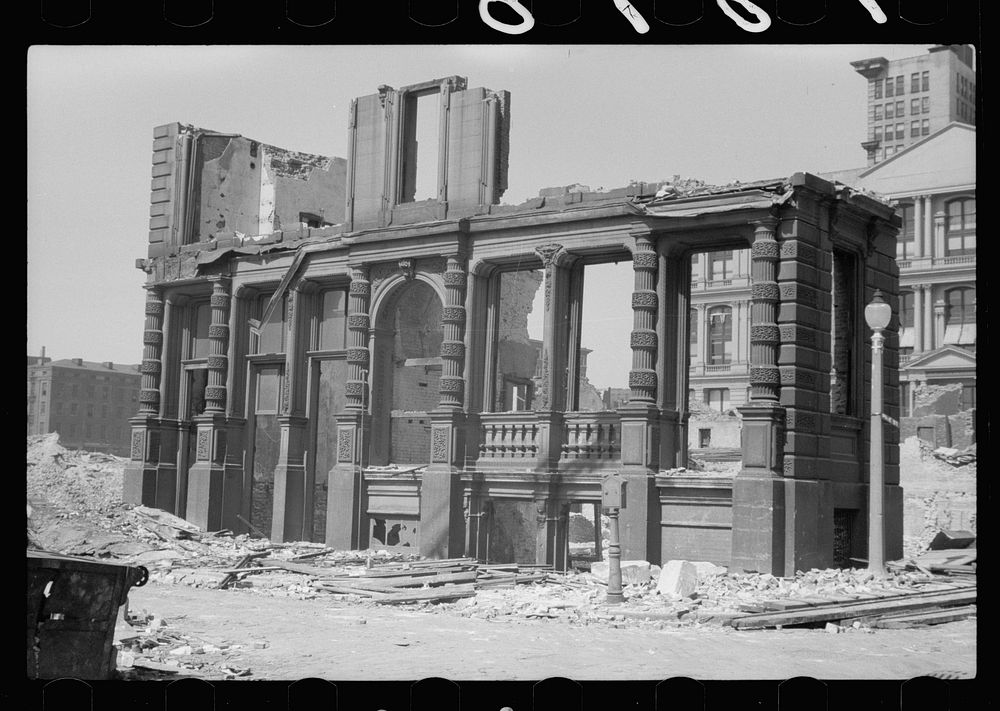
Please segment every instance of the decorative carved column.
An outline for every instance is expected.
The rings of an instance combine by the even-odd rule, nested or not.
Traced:
[[[367,465],[367,442],[370,436],[370,420],[367,388],[370,359],[369,343],[371,286],[368,265],[357,264],[350,267],[347,327],[348,331],[346,399],[345,410],[337,415],[337,449],[336,464],[329,474],[326,538],[326,545],[339,549],[356,549],[368,544],[367,518],[364,514],[363,468]]]
[[[139,412],[129,420],[131,427],[130,463],[125,468],[123,486],[123,500],[129,504],[139,504],[163,509],[165,504],[169,506],[168,510],[173,511],[174,494],[172,481],[168,491],[167,482],[159,482],[157,468],[159,460],[160,436],[160,384],[162,369],[163,322],[164,304],[160,288],[147,286],[139,400]]]
[[[660,463],[661,416],[657,404],[659,383],[658,361],[662,347],[666,361],[678,363],[681,347],[686,352],[689,337],[686,329],[688,308],[679,290],[686,294],[690,286],[688,257],[665,257],[664,302],[670,306],[664,310],[665,330],[662,344],[657,332],[660,318],[660,296],[658,292],[660,261],[651,233],[633,233],[633,329],[630,336],[632,366],[629,375],[630,400],[620,411],[622,475],[628,484],[629,504],[621,510],[621,543],[625,556],[660,563],[659,504],[655,482]],[[663,399],[664,409],[671,416],[662,423],[666,436],[664,446],[673,454],[678,423],[675,410],[671,406],[676,400],[677,388],[673,376],[664,379],[673,385]],[[680,376],[676,369],[672,369],[675,377]]]
[[[536,471],[550,471],[557,465],[561,452],[563,420],[563,412],[567,407],[567,348],[569,321],[569,268],[574,258],[561,245],[553,243],[540,246],[534,250],[542,261],[544,274],[544,328],[541,358],[541,379],[536,385],[534,410],[538,426]]]
[[[775,573],[784,569],[784,520],[785,494],[781,478],[783,474],[785,411],[780,404],[780,373],[778,362],[781,334],[777,322],[780,293],[777,276],[780,251],[775,236],[778,219],[769,217],[754,223],[754,240],[751,247],[751,281],[749,378],[752,400],[738,408],[742,417],[742,469],[733,481],[733,525],[732,564],[735,568]],[[806,244],[801,250],[811,254],[813,250]]]
[[[188,468],[186,518],[207,531],[219,530],[226,527],[223,522],[223,502],[226,498],[239,497],[241,491],[231,483],[227,488],[225,477],[225,461],[227,449],[227,429],[226,422],[229,325],[230,307],[229,280],[225,278],[214,278],[210,303],[211,322],[208,329],[209,353],[207,360],[208,371],[205,392],[206,410],[193,418],[196,430],[195,462]]]
[[[656,290],[658,259],[652,240],[647,234],[635,237],[635,248],[633,252],[634,287],[632,296],[633,324],[630,341],[632,353],[632,367],[629,374],[630,403],[655,403],[657,389],[656,360],[658,347],[656,329],[658,302]]]
[[[309,539],[312,532],[311,502],[314,489],[306,470],[304,457],[307,446],[308,422],[305,416],[306,406],[306,384],[307,378],[305,353],[309,345],[312,300],[311,296],[315,291],[315,284],[300,278],[289,290],[285,303],[286,354],[279,413],[277,419],[280,430],[280,441],[278,459],[274,474],[274,491],[271,539],[277,542]]]
[[[752,280],[752,292],[750,328],[750,370],[751,400],[776,403],[779,399],[780,373],[778,366],[778,352],[780,345],[780,332],[777,324],[778,306],[780,295],[777,279],[777,272],[779,257],[779,246],[775,239],[776,218],[768,218],[757,223],[751,250],[752,258],[751,272]]]
[[[443,275],[445,302],[442,311],[443,339],[440,352],[443,363],[440,385],[440,401],[437,409],[429,413],[431,424],[431,442],[430,463],[423,473],[420,492],[421,528],[420,544],[421,554],[430,557],[452,557],[465,555],[465,521],[462,508],[464,498],[461,472],[465,464],[465,420],[463,411],[465,384],[464,380],[466,307],[465,302],[467,278],[463,253],[454,252],[446,256],[447,264]]]

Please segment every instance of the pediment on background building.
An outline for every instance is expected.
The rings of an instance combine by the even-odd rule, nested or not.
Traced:
[[[888,196],[925,191],[933,193],[959,186],[974,186],[976,182],[976,128],[966,124],[953,122],[933,134],[863,172],[853,185]]]
[[[900,369],[905,371],[950,370],[961,370],[976,369],[976,354],[969,351],[955,346],[946,345],[931,351],[915,356]]]

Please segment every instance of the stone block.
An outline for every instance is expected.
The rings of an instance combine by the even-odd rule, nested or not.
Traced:
[[[656,590],[659,594],[683,598],[692,596],[697,589],[699,581],[698,576],[698,570],[692,563],[682,560],[670,560],[664,565],[659,577]]]
[[[621,560],[622,585],[635,584],[642,585],[652,580],[652,566],[647,560]],[[592,563],[591,574],[600,581],[606,583],[608,582],[609,565],[608,561]]]

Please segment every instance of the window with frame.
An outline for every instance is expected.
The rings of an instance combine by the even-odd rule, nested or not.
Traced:
[[[536,388],[525,389],[518,400],[508,388],[508,383],[540,383],[544,327],[544,271],[539,268],[502,271],[494,277],[497,283],[495,289],[496,320],[494,338],[493,371],[494,395],[489,410],[499,412],[509,411],[515,406],[527,411],[536,409]]]
[[[730,306],[721,305],[710,308],[707,315],[708,323],[708,342],[707,363],[713,365],[727,364],[732,361],[733,347],[732,311]]]
[[[894,88],[895,86],[894,79],[888,76],[884,81],[884,93],[885,97],[889,98],[894,96]]]
[[[315,350],[327,351],[344,349],[346,340],[347,304],[347,292],[343,289],[329,289],[320,292],[317,300],[319,312],[317,318],[317,325],[313,345]]]
[[[946,303],[945,318],[946,326],[975,323],[975,288],[969,287],[956,287],[945,292],[945,299]]]
[[[874,99],[881,99],[883,95],[882,86],[882,80],[874,80],[870,82],[872,86]]]
[[[929,135],[929,119],[923,119],[921,125],[921,135]]]
[[[912,328],[914,325],[914,293],[905,291],[900,293],[899,297],[900,319],[900,326],[903,328]]]
[[[898,75],[900,76],[895,77],[895,92],[897,96],[902,96],[905,92],[905,77],[902,75]]]
[[[706,388],[704,391],[704,404],[711,410],[721,412],[727,411],[730,407],[730,392],[728,388]]]
[[[571,289],[571,302],[576,301],[575,309],[580,315],[570,322],[579,324],[577,333],[570,332],[571,343],[576,343],[575,361],[570,361],[567,386],[567,409],[582,411],[615,409],[614,403],[603,394],[628,387],[631,357],[622,357],[622,348],[627,350],[633,324],[632,305],[632,293],[635,278],[631,260],[627,258],[617,262],[585,263],[574,268]]]
[[[695,355],[693,347],[697,345],[698,339],[698,314],[697,309],[689,309],[689,343],[692,348],[692,355]]]
[[[732,278],[734,274],[735,264],[734,253],[732,249],[727,251],[715,252],[710,253],[711,281],[719,281]]]
[[[897,211],[902,219],[902,228],[897,238],[897,259],[906,259],[913,256],[915,241],[915,219],[914,204],[904,203],[897,206]]]
[[[921,73],[921,91],[929,91],[929,71],[925,71]]]
[[[920,80],[919,73],[911,73],[911,87],[910,89],[911,93],[916,93],[920,91]]]
[[[880,104],[874,106],[874,120],[878,121],[882,120],[883,116],[883,106]]]
[[[921,97],[921,113],[929,113],[930,109],[930,97]]]
[[[912,115],[918,115],[920,112],[920,103],[921,103],[919,98],[915,98],[911,100],[910,113]]]
[[[895,140],[901,140],[905,138],[905,124],[901,123],[897,123],[895,126]]]
[[[910,137],[919,137],[920,133],[920,124],[919,120],[914,120],[916,121],[911,121],[910,132]]]
[[[905,116],[905,101],[897,101],[895,109],[896,117],[901,118]]]
[[[279,354],[284,352],[285,346],[285,325],[284,320],[287,304],[287,295],[283,295],[280,301],[272,311],[267,321],[260,323],[257,333],[251,336],[250,354]],[[257,295],[253,309],[254,319],[259,322],[262,318],[272,295],[268,294]]]
[[[893,124],[886,124],[884,132],[884,140],[889,141],[893,140],[894,135]]]
[[[895,106],[894,102],[890,102],[885,104],[885,119],[891,119],[895,117]]]
[[[946,204],[945,237],[945,250],[946,256],[955,256],[974,255],[976,251],[976,198],[961,198],[950,201]]]

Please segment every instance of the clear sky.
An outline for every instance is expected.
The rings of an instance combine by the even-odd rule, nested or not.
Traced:
[[[37,355],[45,345],[48,357],[136,363],[141,360],[145,276],[133,263],[146,255],[153,126],[176,121],[241,135],[283,148],[332,156],[346,156],[347,109],[352,98],[374,92],[380,84],[399,86],[456,74],[468,77],[469,85],[511,91],[509,188],[502,201],[513,204],[537,195],[539,188],[579,182],[597,189],[679,176],[715,183],[787,176],[797,171],[822,172],[864,165],[866,84],[848,62],[869,57],[899,58],[925,53],[927,45],[594,45],[412,46],[369,45],[363,46],[34,46],[27,61],[28,183],[27,354]]]

